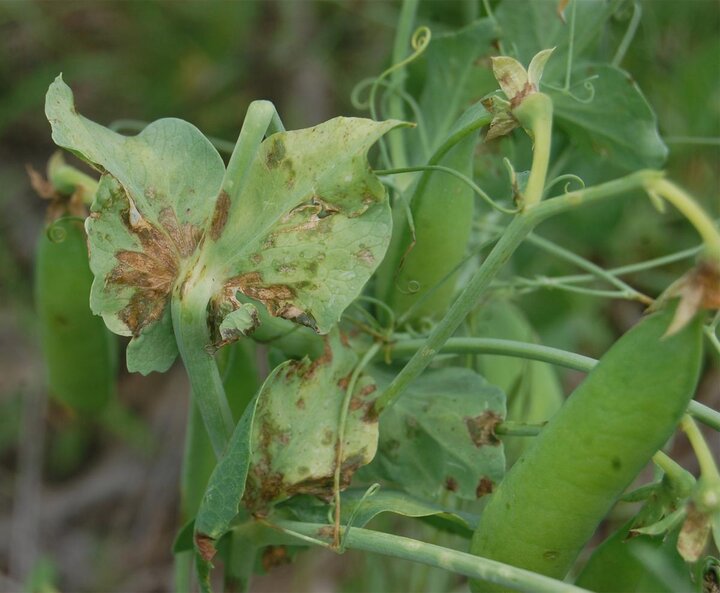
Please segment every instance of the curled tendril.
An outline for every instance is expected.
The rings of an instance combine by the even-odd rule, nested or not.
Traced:
[[[375,100],[378,88],[387,77],[394,72],[410,64],[422,55],[430,43],[431,37],[431,30],[427,27],[423,26],[418,28],[413,34],[411,40],[411,46],[414,52],[404,59],[388,68],[377,77],[373,81],[370,88],[370,95],[368,101],[368,105],[373,119],[377,119],[377,114],[375,108]]]
[[[571,183],[575,182],[578,186],[577,189],[584,189],[586,185],[583,179],[576,175],[572,174],[564,174],[555,178],[548,183],[545,189],[545,192],[548,193],[551,188],[561,182],[566,181],[563,189],[564,193],[569,193]]]
[[[81,224],[85,223],[83,218],[75,216],[65,216],[53,221],[46,229],[46,235],[49,241],[56,244],[64,242],[67,237],[67,232],[65,228],[63,228],[63,224],[67,222],[76,222]]]
[[[588,104],[594,100],[596,92],[595,86],[591,82],[600,76],[596,74],[586,78],[568,88],[559,87],[554,85],[544,84],[545,87],[569,97],[579,103]],[[588,91],[587,97],[581,97],[570,90],[579,86],[581,86]]]
[[[403,294],[414,294],[420,291],[421,287],[421,283],[416,280],[409,280],[406,285],[404,289],[396,283],[398,290]]]

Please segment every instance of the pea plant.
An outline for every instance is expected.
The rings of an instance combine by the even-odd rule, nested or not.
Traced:
[[[338,117],[307,129],[287,131],[270,101],[253,101],[226,164],[214,142],[185,120],[160,119],[130,137],[81,116],[61,76],[50,85],[45,106],[54,142],[100,172],[99,182],[53,156],[46,179],[32,174],[38,192],[53,199],[53,222],[39,244],[37,294],[69,295],[39,307],[51,387],[65,404],[91,414],[103,407],[114,391],[114,334],[128,337],[127,370],[144,374],[167,371],[180,355],[192,389],[185,446],[181,517],[174,547],[176,591],[208,590],[223,577],[226,590],[246,589],[254,572],[291,560],[313,545],[343,553],[347,548],[413,561],[469,578],[472,591],[600,591],[717,590],[720,565],[708,550],[720,543],[720,474],[696,421],[720,431],[720,413],[692,400],[706,356],[717,354],[720,299],[720,229],[700,204],[660,169],[667,155],[653,112],[633,79],[619,67],[637,25],[634,17],[610,60],[602,34],[622,1],[503,1],[456,31],[439,33],[415,24],[418,0],[404,1],[389,69],[358,85],[352,99],[368,118]],[[702,243],[696,250],[633,264],[635,272],[694,257],[685,274],[653,297],[622,281],[623,270],[608,270],[535,232],[554,217],[645,195],[662,215],[669,204],[694,227]],[[536,343],[529,322],[506,296],[551,285],[505,273],[520,245],[580,267],[584,274],[553,279],[553,289],[640,302],[648,313],[597,360]],[[662,450],[678,428],[686,434],[701,465],[698,480]],[[619,508],[626,522],[590,554],[584,551],[600,523]],[[566,400],[551,365],[589,373]],[[628,493],[628,488],[650,461],[655,468],[653,480]],[[579,174],[593,167],[613,172],[587,184]],[[419,522],[428,542],[398,534]],[[272,369],[260,384],[255,362],[262,356]],[[648,557],[664,564],[663,578],[652,570]],[[82,373],[69,363],[82,358]]]

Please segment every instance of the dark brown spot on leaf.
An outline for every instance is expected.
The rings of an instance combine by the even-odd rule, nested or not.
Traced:
[[[477,448],[486,445],[496,446],[500,444],[500,441],[495,434],[495,427],[503,420],[498,413],[489,410],[478,416],[466,418],[466,426],[472,441]]]
[[[458,484],[456,479],[451,476],[448,476],[445,481],[445,489],[452,492],[456,492],[458,489]]]
[[[210,236],[213,241],[217,241],[221,235],[227,220],[231,202],[229,196],[226,191],[222,190],[220,193],[216,201],[210,227]]]
[[[286,151],[284,144],[281,138],[275,137],[271,137],[268,141],[270,144],[270,148],[267,153],[266,158],[266,163],[269,169],[276,168],[282,161],[285,157]]]
[[[290,557],[287,552],[287,548],[284,546],[269,546],[262,552],[262,563],[263,569],[268,573],[272,568],[290,563],[291,561]]]
[[[207,562],[211,562],[216,553],[216,550],[214,544],[214,540],[210,537],[201,533],[195,533],[194,537],[195,545],[204,561]]]
[[[480,480],[476,488],[476,495],[478,499],[489,494],[493,492],[494,488],[494,483],[490,479],[485,476],[483,476]]]

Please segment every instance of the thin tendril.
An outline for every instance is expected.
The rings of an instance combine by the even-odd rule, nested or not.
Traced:
[[[374,297],[367,295],[361,295],[356,299],[363,301],[368,302],[377,306],[383,309],[387,314],[390,321],[386,329],[390,331],[395,327],[395,321],[396,317],[393,309],[389,306],[383,301]]]
[[[596,91],[592,81],[599,78],[599,75],[592,75],[575,84],[568,88],[561,87],[550,84],[544,84],[544,87],[563,94],[582,104],[590,104],[594,99]],[[579,86],[583,86],[588,92],[588,96],[583,98],[571,92],[570,89],[578,87]]]
[[[45,231],[47,237],[50,242],[58,244],[64,242],[67,237],[67,231],[61,225],[67,222],[76,222],[84,225],[84,218],[76,216],[66,216],[57,219],[50,224]]]
[[[578,185],[578,189],[582,189],[586,187],[584,180],[578,176],[573,174],[563,174],[551,180],[546,186],[545,191],[545,196],[553,186],[563,181],[567,181],[564,187],[564,192],[567,193],[569,192],[569,187],[572,182],[576,182]]]
[[[573,58],[576,17],[577,0],[572,0],[571,17],[568,44],[568,55],[566,63],[566,68],[564,90],[567,92],[570,88],[572,64]]]
[[[439,165],[425,165],[421,166],[394,169],[376,170],[376,175],[390,175],[411,172],[434,171],[441,171],[451,175],[461,180],[491,207],[505,214],[515,214],[519,212],[518,208],[511,209],[503,207],[498,204],[483,190],[469,178],[463,174],[451,168]]]
[[[335,468],[333,482],[333,488],[335,504],[335,516],[333,538],[333,547],[340,550],[340,543],[339,539],[341,506],[340,493],[341,472],[347,419],[350,402],[358,379],[363,370],[370,362],[381,348],[381,343],[376,342],[369,348],[353,371],[348,383],[338,423],[338,433],[336,443],[336,455]]]
[[[403,60],[393,65],[387,69],[376,78],[370,87],[369,108],[372,119],[378,120],[378,116],[376,108],[376,95],[382,81],[394,72],[410,64],[423,54],[430,42],[431,38],[431,30],[424,26],[417,29],[413,34],[411,41],[411,46],[414,52]],[[382,138],[379,143],[383,161],[390,167],[390,160],[386,144]]]

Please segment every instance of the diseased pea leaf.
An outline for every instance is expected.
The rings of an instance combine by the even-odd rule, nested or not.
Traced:
[[[444,368],[426,372],[409,386],[406,394],[382,415],[380,425],[380,441],[377,458],[363,471],[363,478],[376,477],[393,482],[414,496],[434,500],[443,492],[450,492],[465,500],[474,500],[490,493],[503,475],[505,462],[502,444],[493,435],[494,426],[505,416],[505,396],[499,388],[491,385],[471,369]],[[374,366],[371,371],[382,389],[389,383],[393,375],[388,371]]]
[[[59,76],[47,93],[46,110],[55,141],[104,173],[87,225],[94,282],[90,305],[114,333],[133,336],[128,352],[128,368],[144,372],[167,370],[177,354],[169,308],[174,289],[199,287],[209,306],[215,348],[253,329],[254,316],[242,322],[237,316],[220,328],[225,317],[241,307],[237,292],[265,306],[271,314],[306,325],[326,334],[365,284],[384,255],[391,234],[391,218],[384,188],[368,167],[367,151],[381,136],[402,122],[375,122],[367,119],[337,118],[309,129],[274,134],[259,145],[241,179],[230,181],[241,189],[232,201],[222,188],[225,166],[214,148],[195,127],[178,119],[160,119],[132,138],[119,135],[77,114],[72,93]]]
[[[316,360],[288,361],[277,368],[261,389],[253,430],[251,463],[244,499],[245,505],[254,512],[262,512],[274,503],[300,493],[331,497],[338,452],[339,422],[350,381],[358,360],[353,350],[342,343],[336,331],[327,340],[325,354]],[[341,488],[346,488],[356,470],[372,460],[377,449],[378,429],[377,417],[371,413],[377,390],[374,380],[368,374],[360,373],[350,397],[342,447],[341,472]]]
[[[266,514],[274,504],[296,494],[306,493],[327,498],[332,496],[334,475],[338,456],[339,423],[351,377],[358,361],[357,356],[336,332],[327,337],[325,354],[316,360],[287,361],[276,368],[267,379],[235,430],[226,454],[220,461],[212,475],[195,522],[195,542],[206,562],[213,556],[215,543],[229,528],[242,505],[254,514]],[[343,440],[341,464],[341,488],[346,488],[355,470],[371,461],[377,449],[378,423],[370,411],[376,395],[376,385],[371,377],[361,373],[350,396]]]
[[[192,256],[200,240],[223,177],[224,164],[214,148],[194,126],[178,119],[164,119],[151,124],[137,136],[127,137],[115,133],[77,114],[71,90],[58,78],[48,90],[46,113],[53,129],[53,140],[59,145],[69,149],[104,173],[86,225],[90,252],[90,265],[95,277],[91,294],[91,309],[103,317],[110,330],[121,335],[133,336],[128,359],[129,369],[143,372],[167,370],[177,354],[169,313],[170,294],[182,263]]]

